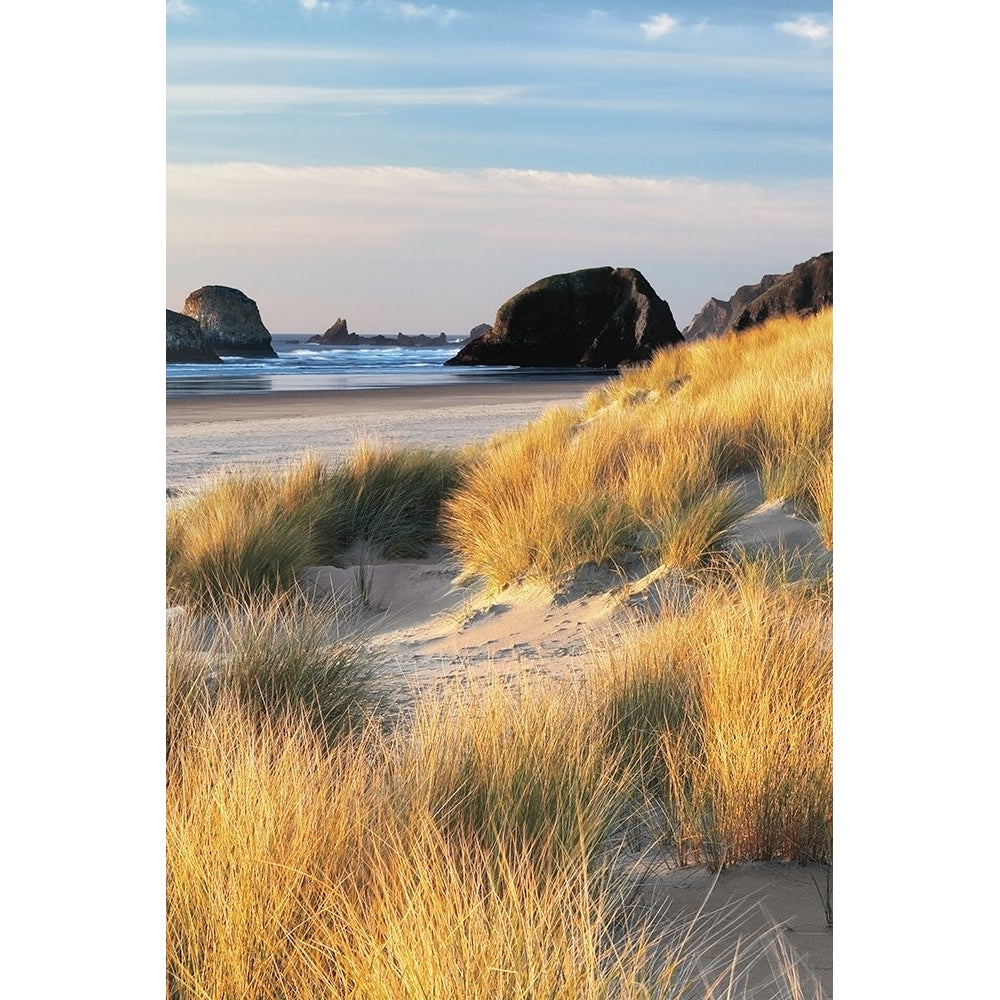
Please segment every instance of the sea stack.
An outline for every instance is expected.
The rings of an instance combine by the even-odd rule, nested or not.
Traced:
[[[277,357],[271,345],[271,335],[262,322],[257,304],[240,290],[224,286],[209,285],[192,292],[185,301],[182,314],[197,319],[206,343],[219,354],[247,357]]]
[[[525,367],[568,367],[617,368],[620,364],[647,361],[656,349],[683,341],[668,304],[657,295],[643,275],[636,269],[607,267],[580,270],[546,277],[520,291],[501,306],[491,329],[465,346],[447,365],[513,365]]]
[[[220,358],[205,342],[198,320],[166,308],[166,362],[208,363],[221,363]]]
[[[359,343],[360,339],[358,333],[349,333],[346,319],[340,317],[321,335],[315,335],[310,337],[307,342],[328,345],[337,345],[341,346]]]

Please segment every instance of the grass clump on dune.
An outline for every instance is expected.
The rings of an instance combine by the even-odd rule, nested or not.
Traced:
[[[182,616],[169,625],[167,637],[167,725],[168,749],[183,739],[183,734],[222,704],[239,710],[247,720],[273,721],[283,717],[301,719],[325,740],[332,741],[344,732],[359,726],[375,702],[373,653],[362,633],[341,634],[337,607],[327,604],[315,605],[300,594],[278,595],[222,603],[200,618]]]
[[[449,842],[467,848],[474,844],[488,856],[526,854],[539,860],[541,870],[570,862],[575,866],[591,864],[627,805],[627,782],[622,780],[624,766],[603,737],[602,727],[582,698],[564,686],[548,686],[518,695],[498,684],[472,697],[462,691],[419,706],[400,747],[395,779],[411,807],[431,817]]]
[[[316,545],[320,559],[333,559],[354,542],[360,540],[377,545],[386,558],[403,558],[421,556],[428,546],[439,539],[439,514],[442,502],[457,481],[462,455],[445,449],[388,447],[369,441],[359,445],[351,456],[327,474],[320,490],[320,510],[316,526]]]
[[[313,524],[318,512],[318,489],[326,474],[320,462],[310,459],[282,474],[235,472],[220,477],[200,493],[168,512],[166,554],[167,598],[177,603],[206,606],[221,600],[245,600],[256,596],[274,594],[294,587],[299,572],[312,561],[314,551]]]
[[[331,561],[356,540],[378,545],[388,557],[417,556],[438,537],[439,506],[457,478],[459,455],[445,450],[387,448],[364,442],[346,461],[331,470],[315,456],[307,456],[283,473],[232,473],[221,476],[215,483],[169,512],[167,522],[167,596],[176,603],[204,606],[223,600],[239,600],[294,590],[302,570],[308,565]]]
[[[644,762],[647,780],[660,785],[670,837],[682,860],[706,861],[715,868],[751,860],[830,860],[832,838],[832,616],[828,590],[770,580],[766,567],[745,563],[702,588],[686,614],[664,616],[609,654],[610,666],[601,683],[609,717],[636,758]]]
[[[748,511],[747,476],[765,500],[788,499],[815,521],[821,519],[817,497],[817,460],[829,451],[832,438],[832,309],[806,319],[784,317],[744,333],[670,348],[589,395],[579,413],[563,407],[520,431],[496,437],[463,471],[458,487],[443,503],[446,537],[462,556],[468,574],[482,576],[498,589],[529,576],[556,583],[588,562],[615,564],[637,553],[648,561],[692,570],[709,561],[731,527]]]

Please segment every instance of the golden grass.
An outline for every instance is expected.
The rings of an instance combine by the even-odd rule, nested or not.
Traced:
[[[206,489],[170,511],[167,520],[167,598],[178,604],[204,606],[231,599],[241,600],[294,590],[306,565],[334,561],[351,543],[360,540],[379,546],[387,557],[419,556],[438,536],[439,509],[443,498],[456,480],[460,456],[447,450],[390,448],[364,441],[346,461],[331,470],[315,456],[306,456],[280,474],[235,472],[222,475]]]
[[[305,719],[284,712],[261,720],[235,698],[221,697],[186,730],[167,777],[167,995],[173,1000],[261,1000],[366,997],[393,999],[466,997],[653,998],[744,996],[738,975],[730,985],[728,969],[760,943],[740,941],[732,926],[710,919],[682,924],[633,910],[629,892],[637,876],[612,853],[597,850],[595,835],[618,810],[622,794],[607,777],[613,759],[584,741],[596,718],[581,704],[571,711],[551,692],[526,709],[497,695],[471,715],[451,700],[429,708],[409,739],[388,738],[375,727],[330,747]],[[797,997],[792,962],[774,983],[774,997]]]
[[[687,614],[665,616],[610,653],[608,671],[601,682],[610,720],[644,766],[648,780],[662,781],[669,833],[682,859],[706,861],[715,867],[753,860],[829,860],[832,847],[832,615],[828,591],[805,585],[776,582],[764,566],[743,563],[701,589]]]
[[[833,451],[832,440],[820,459],[815,460],[814,476],[811,485],[811,499],[818,516],[822,541],[828,549],[833,550],[833,511],[834,501],[833,478]]]
[[[333,740],[346,730],[357,728],[372,709],[376,699],[374,683],[375,660],[369,643],[363,633],[342,631],[339,610],[333,603],[314,604],[301,594],[282,594],[225,602],[199,617],[184,615],[170,624],[167,635],[167,727],[168,751],[221,702],[240,707],[246,719],[264,722],[287,716],[305,721],[322,739]]]
[[[276,593],[294,586],[299,572],[313,559],[312,525],[316,514],[316,489],[325,472],[315,460],[308,459],[299,466],[277,476],[262,473],[233,473],[221,476],[205,490],[167,513],[167,598],[177,603],[204,605],[227,599],[237,600]]]
[[[745,511],[743,492],[730,485],[734,475],[752,473],[760,480],[764,500],[790,499],[807,515],[819,520],[816,495],[816,457],[827,454],[832,441],[832,311],[808,318],[782,318],[740,335],[682,345],[658,353],[648,365],[629,369],[606,387],[590,393],[579,411],[561,407],[529,427],[497,437],[463,470],[458,488],[444,501],[445,536],[461,555],[468,575],[481,575],[497,589],[531,576],[556,584],[588,562],[613,564],[637,552],[655,562],[691,569],[705,562]]]
[[[421,814],[430,815],[451,843],[476,846],[487,856],[527,854],[539,861],[539,871],[568,864],[589,866],[628,804],[628,765],[613,752],[589,703],[568,685],[541,685],[520,694],[499,683],[471,694],[458,691],[419,706],[412,723],[402,734],[394,775],[403,799]]]

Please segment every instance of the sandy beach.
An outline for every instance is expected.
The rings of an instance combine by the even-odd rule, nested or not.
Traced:
[[[458,447],[531,422],[550,406],[579,404],[588,391],[601,383],[602,379],[571,381],[545,378],[528,381],[349,390],[285,391],[167,398],[166,407],[166,484],[168,496],[196,489],[199,483],[224,469],[261,467],[277,469],[304,452],[314,452],[333,462],[345,456],[365,437],[400,445]]]

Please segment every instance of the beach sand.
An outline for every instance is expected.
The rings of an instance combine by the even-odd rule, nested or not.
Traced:
[[[347,456],[363,437],[400,445],[458,447],[522,425],[538,417],[548,406],[578,405],[589,390],[602,383],[600,379],[574,381],[541,378],[523,382],[483,383],[379,389],[294,391],[167,398],[166,409],[166,484],[168,495],[195,489],[207,478],[226,469],[263,467],[277,469],[310,450],[332,462]]]
[[[662,576],[628,578],[595,575],[558,594],[537,586],[513,587],[497,595],[459,579],[461,568],[453,554],[439,546],[419,560],[389,561],[358,547],[337,566],[317,566],[307,571],[305,583],[319,596],[333,596],[356,617],[377,648],[390,700],[403,713],[419,698],[456,684],[471,690],[498,681],[520,687],[537,682],[574,683],[584,676],[601,654],[644,615],[657,614],[665,602],[679,599],[677,582]],[[280,467],[311,450],[333,461],[347,455],[364,436],[402,445],[455,447],[524,425],[553,405],[578,405],[595,383],[550,382],[373,390],[294,392],[167,400],[167,491],[184,492],[225,468]],[[692,920],[706,900],[719,921],[740,919],[730,935],[742,935],[746,962],[754,962],[753,979],[766,983],[773,965],[792,955],[800,968],[806,998],[818,983],[824,997],[832,997],[832,930],[826,926],[823,905],[826,870],[819,865],[745,864],[724,872],[717,881],[703,868],[679,868],[664,854],[654,852],[644,860],[644,873],[635,898],[640,909],[665,909],[669,920]],[[748,548],[793,541],[806,559],[829,559],[814,527],[781,506],[765,505],[762,501],[736,534]],[[359,603],[359,579],[365,575],[368,604]]]

